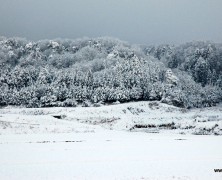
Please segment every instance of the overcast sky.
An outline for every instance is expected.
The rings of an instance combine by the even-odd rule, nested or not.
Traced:
[[[118,38],[132,43],[149,44],[172,43],[181,43],[194,40],[211,40],[217,42],[222,42],[222,0],[0,0],[0,35],[10,37],[15,36],[24,37],[31,40],[62,38],[73,38],[109,36]]]

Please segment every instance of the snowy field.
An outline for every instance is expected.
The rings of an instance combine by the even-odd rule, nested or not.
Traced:
[[[100,129],[115,130],[132,131],[130,132],[140,131],[150,133],[156,133],[167,132],[179,134],[212,135],[222,135],[222,103],[215,107],[195,109],[189,110],[172,106],[158,102],[147,102],[136,102],[98,107],[53,108],[15,108],[9,107],[0,109],[0,134],[25,134],[48,133],[94,132]]]
[[[203,180],[216,179],[220,180],[222,177],[222,173],[215,173],[213,169],[222,167],[222,136],[201,136],[158,134],[152,134],[137,132],[133,133],[117,131],[101,131],[96,133],[73,133],[59,134],[5,135],[1,136],[0,152],[1,156],[0,165],[0,179],[19,179],[17,180],[26,179],[199,179]]]
[[[6,108],[0,109],[0,179],[82,179],[198,179],[222,179],[222,173],[213,170],[222,168],[222,136],[215,136],[221,134],[222,128],[222,109],[221,105],[211,108],[187,110],[174,107],[156,102],[137,102],[99,107],[55,108],[34,109],[16,108]]]

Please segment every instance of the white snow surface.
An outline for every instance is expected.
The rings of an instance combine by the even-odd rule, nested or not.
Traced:
[[[220,135],[222,134],[222,106],[221,104],[215,107],[188,110],[172,106],[155,101],[149,102],[141,101],[143,102],[135,102],[122,104],[110,105],[99,107],[86,107],[64,108],[15,108],[9,107],[0,109],[0,134],[4,134],[49,133],[59,133],[82,132],[94,132],[99,129],[119,130],[130,131],[139,131],[155,133],[170,131],[171,133],[188,134],[197,134]],[[53,116],[61,116],[61,119],[54,118]]]
[[[209,108],[187,110],[164,104],[157,102],[134,102],[130,103],[97,107],[53,108],[44,108],[32,109],[9,107],[0,109],[0,179],[103,179],[202,179],[222,179],[222,173],[213,170],[222,168],[222,136],[214,136],[221,134],[222,128],[222,105]],[[195,134],[208,134],[206,135],[193,135]],[[54,116],[61,118],[57,120]]]

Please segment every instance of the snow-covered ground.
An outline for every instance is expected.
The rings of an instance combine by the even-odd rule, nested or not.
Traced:
[[[140,131],[152,133],[156,133],[170,131],[171,133],[188,134],[195,134],[222,135],[222,104],[215,107],[188,110],[172,106],[157,102],[134,102],[130,103],[97,107],[87,107],[65,108],[37,108],[39,109],[32,108],[28,109],[24,108],[9,108],[0,109],[0,134],[5,134],[44,133],[59,133],[82,132],[94,132],[99,129],[119,130],[130,131]],[[57,115],[60,119],[53,117]]]
[[[28,179],[120,179],[196,179],[205,180],[216,179],[221,180],[222,173],[215,173],[214,169],[222,167],[222,136],[196,136],[192,135],[160,134],[153,134],[137,132],[132,133],[128,132],[102,130],[96,133],[76,133],[54,134],[40,134],[18,135],[4,135],[0,136],[0,152],[1,156],[0,161],[0,179],[6,180],[9,179]]]
[[[167,105],[157,102],[135,102],[130,103],[98,107],[56,108],[33,109],[17,108],[9,108],[0,109],[0,179],[94,179],[208,179],[222,179],[222,173],[213,170],[222,168],[222,136],[214,136],[214,134],[219,135],[222,131],[222,109],[221,105],[210,108],[186,110]],[[195,134],[210,134],[208,135],[193,135]]]

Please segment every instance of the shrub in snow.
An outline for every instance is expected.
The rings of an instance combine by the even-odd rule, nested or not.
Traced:
[[[76,107],[78,103],[77,102],[75,99],[67,99],[61,103],[61,106],[66,107]]]
[[[118,101],[116,101],[111,104],[116,105],[117,105],[121,103]]]
[[[29,101],[26,107],[31,108],[36,108],[41,107],[40,102],[38,99],[38,98],[35,97]]]
[[[90,101],[86,100],[84,102],[83,100],[82,106],[85,107],[91,107],[92,105],[92,103]]]
[[[57,97],[52,95],[50,96],[51,95],[47,95],[40,98],[40,103],[42,107],[49,107],[56,106]]]
[[[93,106],[95,107],[99,107],[103,106],[104,103],[102,102],[97,102],[99,103],[94,103]]]

